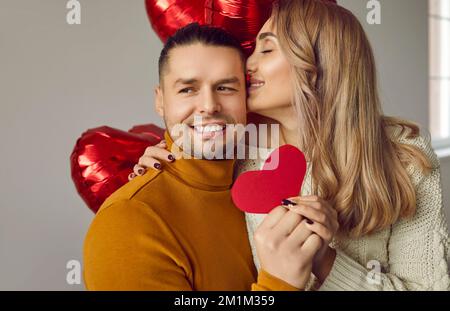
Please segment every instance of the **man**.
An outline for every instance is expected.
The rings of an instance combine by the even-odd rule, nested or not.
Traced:
[[[160,85],[156,90],[156,110],[164,119],[167,130],[165,137],[169,149],[180,146],[180,138],[174,129],[181,128],[191,143],[188,148],[181,149],[182,157],[159,171],[150,171],[122,187],[107,199],[98,212],[87,234],[84,250],[84,278],[87,289],[94,290],[296,290],[297,288],[263,271],[257,277],[247,236],[244,214],[233,205],[230,195],[234,160],[226,160],[187,159],[183,156],[196,155],[192,150],[188,153],[185,149],[194,149],[207,142],[223,143],[224,150],[236,137],[224,129],[226,124],[246,124],[246,86],[244,72],[244,58],[238,42],[221,29],[193,24],[180,30],[168,40],[161,54],[159,63]]]

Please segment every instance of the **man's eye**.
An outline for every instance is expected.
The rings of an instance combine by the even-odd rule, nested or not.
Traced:
[[[188,94],[193,92],[193,89],[191,88],[185,88],[183,89],[182,89],[178,92],[180,93],[184,93]]]
[[[234,89],[229,87],[219,86],[218,89],[218,91],[228,91],[226,92],[237,91]]]

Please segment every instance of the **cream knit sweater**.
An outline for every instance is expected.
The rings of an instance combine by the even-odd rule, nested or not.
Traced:
[[[401,128],[395,127],[390,130],[391,139],[395,137],[401,142],[417,146],[429,157],[433,166],[431,174],[425,176],[413,165],[408,166],[408,172],[415,187],[417,200],[417,213],[412,219],[399,221],[389,228],[371,235],[356,239],[335,239],[331,245],[336,251],[337,255],[333,266],[327,278],[321,286],[315,284],[313,276],[308,286],[309,290],[320,286],[319,290],[325,290],[329,291],[342,290],[449,290],[449,279],[448,258],[449,238],[446,220],[443,210],[439,161],[432,148],[428,139],[421,137],[414,139],[406,139],[406,133],[400,136]],[[260,266],[256,253],[253,237],[255,230],[266,215],[246,213],[246,219],[250,242],[256,267],[260,270]],[[264,159],[239,161],[236,166],[236,175],[245,171],[261,169]],[[311,181],[310,166],[308,162],[308,169],[302,187],[301,195],[311,195]]]

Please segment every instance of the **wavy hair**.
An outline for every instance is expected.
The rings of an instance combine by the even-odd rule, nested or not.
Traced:
[[[274,4],[272,18],[282,50],[292,67],[294,88],[293,103],[299,118],[299,144],[312,164],[313,193],[331,202],[339,214],[340,233],[354,238],[387,228],[401,219],[413,216],[416,211],[416,201],[415,190],[406,168],[414,163],[427,175],[431,170],[430,161],[421,150],[411,145],[401,143],[390,135],[390,127],[401,127],[401,135],[407,130],[407,138],[419,137],[419,127],[411,122],[383,115],[378,93],[375,62],[371,46],[360,23],[350,11],[331,2],[323,0],[279,0]]]

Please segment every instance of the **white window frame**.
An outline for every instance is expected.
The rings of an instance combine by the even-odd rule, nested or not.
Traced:
[[[435,40],[430,40],[430,53],[432,50],[431,42],[439,42],[441,56],[446,50],[445,54],[449,54],[447,57],[440,58],[439,63],[442,68],[450,68],[450,55],[450,27],[445,28],[440,28],[440,36],[437,38],[432,38]],[[441,116],[440,122],[444,122],[445,125],[439,124],[442,126],[450,127],[450,100],[450,95],[441,95],[444,96],[448,96],[449,98],[441,98],[439,104],[440,108],[440,112],[444,111],[444,115]],[[436,20],[443,21],[448,21],[450,24],[450,16],[447,16],[443,11],[433,12],[432,8],[433,4],[439,1],[439,0],[429,0],[430,9],[429,10],[429,16],[430,28],[431,29],[431,23]],[[433,147],[438,150],[449,149],[445,152],[445,156],[450,155],[450,136],[445,138],[433,138]],[[432,121],[431,110],[432,100],[438,100],[431,95],[431,82],[437,80],[439,81],[446,80],[450,81],[450,76],[439,76],[434,76],[431,69],[429,78],[430,84],[430,124]],[[430,67],[435,60],[431,59],[434,56],[430,54]],[[450,5],[450,0],[440,0],[440,1],[449,2],[444,5]],[[430,37],[437,35],[430,30]],[[445,132],[449,133],[450,129],[444,129]],[[431,123],[430,125],[430,132],[431,130]]]

